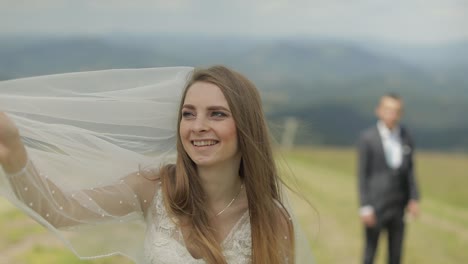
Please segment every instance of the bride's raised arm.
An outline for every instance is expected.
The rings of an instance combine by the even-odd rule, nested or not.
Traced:
[[[65,191],[37,169],[34,165],[32,161],[28,161],[27,165],[21,172],[7,175],[11,188],[14,193],[15,197],[25,205],[38,214],[46,221],[56,228],[60,228],[83,224],[95,224],[104,221],[121,221],[131,214],[144,215],[158,186],[156,180],[151,180],[145,177],[139,172],[133,173],[110,185],[71,191]]]
[[[46,221],[56,228],[71,226],[81,224],[90,224],[102,221],[117,220],[121,221],[125,217],[131,214],[144,214],[149,205],[157,187],[157,182],[154,178],[153,171],[137,171],[108,184],[82,189],[71,186],[65,187],[51,180],[47,174],[41,172],[27,156],[25,148],[21,141],[18,131],[13,123],[4,113],[0,113],[0,161],[7,175],[8,182],[15,197],[27,207],[38,214]]]

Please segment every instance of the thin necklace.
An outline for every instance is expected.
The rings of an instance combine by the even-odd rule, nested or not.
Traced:
[[[241,191],[243,188],[243,183],[242,183],[238,192],[236,196],[228,203],[226,207],[216,214],[216,216],[217,216],[221,215],[224,211],[228,209],[238,197],[240,195]]]

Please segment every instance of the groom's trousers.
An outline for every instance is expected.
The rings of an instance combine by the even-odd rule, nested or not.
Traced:
[[[404,232],[404,220],[403,222],[404,211],[402,210],[390,218],[383,220],[374,227],[371,228],[365,227],[365,235],[366,243],[364,255],[364,264],[373,264],[375,255],[377,249],[379,238],[381,231],[386,230],[388,238],[388,264],[400,264],[401,260],[402,252],[402,248]]]

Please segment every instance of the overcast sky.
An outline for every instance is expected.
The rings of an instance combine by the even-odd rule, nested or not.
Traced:
[[[0,0],[0,35],[8,33],[46,33],[61,34],[90,33],[96,34],[114,32],[153,33],[163,32],[178,33],[186,32],[210,34],[270,36],[295,36],[364,39],[375,39],[401,43],[432,44],[463,40],[468,40],[468,0],[247,0],[80,0]]]

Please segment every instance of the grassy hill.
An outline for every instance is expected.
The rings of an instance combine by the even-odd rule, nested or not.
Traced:
[[[360,258],[363,245],[363,238],[362,227],[359,221],[357,213],[358,208],[355,160],[354,150],[326,148],[328,149],[310,149],[296,150],[285,157],[299,179],[303,190],[311,201],[318,213],[310,212],[302,212],[302,217],[308,236],[312,238],[312,247],[317,259],[317,263],[360,263]],[[422,196],[422,215],[417,219],[408,219],[404,255],[404,263],[464,263],[468,258],[468,254],[465,249],[468,245],[468,194],[465,189],[468,180],[466,173],[468,169],[468,156],[464,155],[429,153],[420,153],[417,157],[417,178],[419,182]],[[386,241],[381,239],[378,255],[378,263],[385,263],[386,251]],[[307,208],[303,203],[302,207]]]
[[[311,242],[316,263],[360,263],[362,244],[362,228],[358,218],[357,189],[355,171],[355,154],[353,149],[321,148],[305,148],[282,154],[300,185],[303,193],[313,204],[313,209],[301,200],[293,197],[294,205],[305,233]],[[404,263],[423,263],[428,264],[451,263],[464,263],[468,258],[468,192],[466,193],[468,164],[468,155],[457,154],[419,153],[416,158],[417,175],[422,195],[422,215],[417,219],[409,219],[404,254]],[[0,263],[25,264],[51,263],[126,264],[130,262],[118,257],[91,261],[79,261],[61,245],[56,239],[45,233],[44,229],[27,218],[4,200],[0,200]],[[385,263],[386,242],[382,241],[379,246],[378,264]]]

